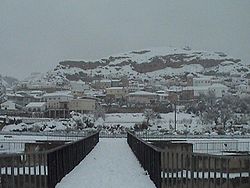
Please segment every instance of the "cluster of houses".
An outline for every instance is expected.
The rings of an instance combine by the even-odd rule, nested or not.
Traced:
[[[0,82],[0,102],[3,102],[4,100],[5,95],[6,91],[6,89],[2,83],[1,79]]]
[[[66,85],[55,86],[47,84],[38,84],[29,86],[27,83],[19,83],[17,88],[8,89],[10,88],[4,89],[1,86],[1,97],[4,93],[4,100],[1,101],[1,113],[5,113],[22,115],[27,115],[35,117],[68,118],[71,111],[82,113],[94,112],[101,107],[104,108],[128,108],[149,107],[153,105],[164,105],[177,102],[182,103],[186,103],[195,100],[202,94],[214,93],[215,97],[219,98],[228,93],[237,94],[250,94],[250,83],[249,79],[235,78],[226,78],[220,79],[209,76],[199,76],[190,73],[182,77],[170,77],[163,80],[153,81],[154,82],[138,80],[114,79],[102,79],[93,81],[90,83],[86,83],[80,80],[78,81],[71,81]]]

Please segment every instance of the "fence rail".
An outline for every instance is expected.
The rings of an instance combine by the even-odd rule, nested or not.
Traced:
[[[206,153],[193,153],[193,144],[187,143],[161,142],[149,144],[144,141],[132,133],[128,132],[127,140],[132,150],[140,162],[144,169],[148,171],[150,177],[155,184],[157,188],[237,188],[246,188],[250,187],[250,154],[238,155],[214,155]],[[157,147],[153,146],[152,144],[159,146]]]
[[[162,134],[161,132],[157,131],[140,131],[136,132],[136,136],[137,135],[145,140],[154,139],[160,140],[179,139],[250,139],[250,135],[180,135]],[[0,135],[5,136],[43,136],[49,138],[55,137],[70,138],[78,137],[81,138],[86,136],[90,133],[86,132],[6,132],[0,131]],[[100,136],[111,138],[116,137],[127,137],[127,133],[108,133],[102,132],[101,131]]]
[[[99,131],[82,139],[75,142],[54,148],[47,151],[30,153],[10,154],[4,154],[0,155],[0,188],[54,188],[56,184],[78,164],[95,146],[99,141]]]
[[[129,145],[133,152],[140,162],[143,167],[148,173],[152,181],[153,181],[157,188],[160,188],[161,184],[161,171],[160,169],[161,165],[161,161],[160,156],[161,158],[161,152],[144,141],[138,138],[134,135],[132,133],[128,132],[127,135],[127,141]]]
[[[250,153],[250,140],[249,142],[237,141],[230,141],[222,140],[220,141],[214,141],[200,142],[202,141],[197,142],[193,142],[193,151],[199,153],[219,154],[222,155],[228,155],[228,153],[233,152],[244,153],[242,152],[249,153]]]
[[[136,134],[137,135],[145,140],[151,139],[161,140],[178,139],[250,139],[250,135],[213,135],[203,135],[205,134],[199,135],[189,135],[191,134],[184,135],[180,135],[166,134],[161,132],[157,130],[148,130],[146,131],[137,131]]]

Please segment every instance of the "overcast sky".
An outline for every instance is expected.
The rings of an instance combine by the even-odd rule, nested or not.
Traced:
[[[0,0],[0,74],[14,76],[18,78],[23,78],[31,72],[44,72],[56,66],[59,61],[67,59],[95,59],[122,52],[152,47],[169,46],[182,47],[187,45],[194,49],[217,51],[222,51],[241,59],[250,60],[250,0]]]

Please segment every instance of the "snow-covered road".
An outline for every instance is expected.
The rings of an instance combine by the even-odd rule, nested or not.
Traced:
[[[57,184],[56,188],[117,188],[155,188],[155,186],[143,169],[134,155],[126,142],[126,139],[121,138],[117,138],[111,139],[109,138],[105,139],[103,138],[85,159],[69,174],[63,178],[61,182]]]

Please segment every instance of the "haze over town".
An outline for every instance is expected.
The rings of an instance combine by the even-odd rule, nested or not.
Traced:
[[[1,0],[0,13],[0,188],[11,187],[25,188],[29,187],[52,188],[100,188],[137,188],[212,187],[243,188],[250,187],[250,47],[250,0],[156,0],[125,0],[45,0],[41,1],[27,0]]]
[[[156,2],[148,0],[143,1],[135,0],[122,1],[110,0],[88,0],[84,1],[78,0],[69,1],[65,0],[46,0],[37,2],[32,0],[19,1],[13,0],[2,0],[0,8],[0,66],[1,64],[0,74],[13,76],[22,79],[32,72],[45,72],[55,67],[59,61],[70,59],[97,59],[122,52],[162,46],[171,46],[180,47],[189,46],[194,49],[200,50],[217,51],[221,51],[240,59],[247,63],[250,61],[250,40],[249,36],[250,30],[249,12],[250,2],[244,0],[240,1],[228,0],[212,0],[208,1],[204,0],[177,1],[173,0],[160,0]]]

